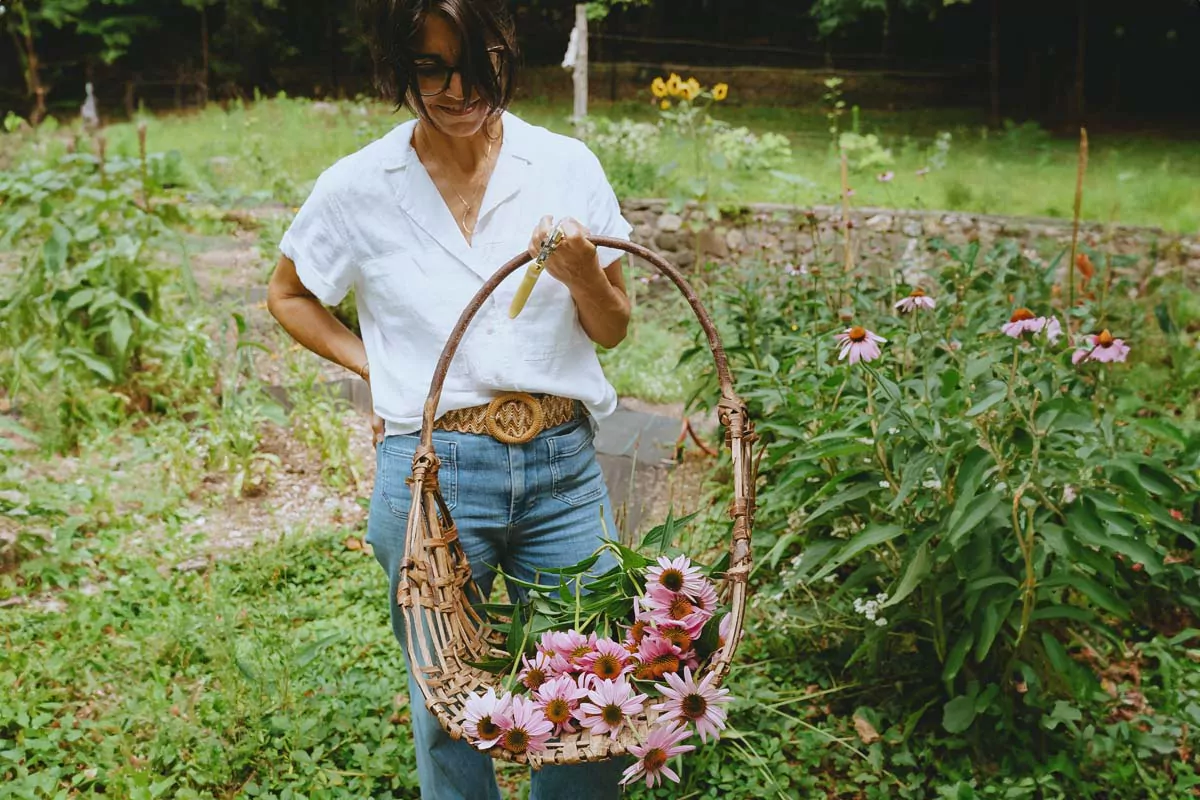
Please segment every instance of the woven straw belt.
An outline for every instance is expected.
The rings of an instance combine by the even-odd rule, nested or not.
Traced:
[[[486,434],[506,444],[522,444],[531,440],[542,431],[567,423],[579,415],[579,404],[573,399],[552,395],[533,395],[525,393],[506,393],[498,396],[487,404],[447,412],[434,423],[434,428],[447,431],[474,434]]]

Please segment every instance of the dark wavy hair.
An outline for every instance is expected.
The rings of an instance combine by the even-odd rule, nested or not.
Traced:
[[[459,69],[465,98],[477,93],[494,117],[506,110],[512,100],[518,54],[513,23],[503,0],[360,0],[360,17],[364,26],[364,33],[375,67],[376,85],[384,98],[399,108],[406,107],[427,121],[429,117],[424,101],[418,89],[414,55],[418,35],[428,15],[439,14],[457,31],[460,43]],[[493,67],[492,54],[499,49],[499,68]]]

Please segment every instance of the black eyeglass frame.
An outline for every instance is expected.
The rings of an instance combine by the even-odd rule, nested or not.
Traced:
[[[453,76],[457,71],[461,76],[461,65],[451,67],[438,62],[423,64],[419,63],[414,64],[413,73],[414,88],[421,97],[435,97],[444,93],[449,89]],[[445,73],[441,88],[434,92],[428,93],[421,90],[421,70],[432,67],[443,69]],[[501,57],[494,67],[498,74],[503,65],[503,59],[508,56],[508,48],[502,45],[488,47],[486,52],[490,55],[497,55]]]

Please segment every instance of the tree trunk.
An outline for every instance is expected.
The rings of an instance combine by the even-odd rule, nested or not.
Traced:
[[[47,92],[40,79],[40,64],[33,36],[33,28],[23,0],[15,0],[12,9],[18,20],[17,29],[12,32],[13,39],[24,62],[26,87],[28,96],[34,100],[34,107],[29,118],[31,123],[35,128],[46,115],[45,97]],[[21,35],[18,38],[18,29]]]
[[[1074,127],[1083,126],[1085,119],[1085,74],[1086,16],[1087,0],[1078,0],[1077,27],[1077,44],[1075,70],[1075,77],[1072,108]]]
[[[580,3],[575,6],[575,24],[577,32],[577,41],[576,58],[574,66],[574,94],[573,117],[577,124],[587,116],[588,86],[588,49],[587,26],[587,4]]]
[[[989,72],[990,94],[990,123],[993,128],[999,128],[1001,123],[999,74],[1000,70],[999,26],[1000,22],[1000,0],[992,0],[991,9]]]
[[[210,67],[209,62],[209,35],[207,11],[207,5],[201,5],[200,9],[201,23],[201,35],[202,59],[200,87],[200,102],[202,109],[207,106],[209,98]]]

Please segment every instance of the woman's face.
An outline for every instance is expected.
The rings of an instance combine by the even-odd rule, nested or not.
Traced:
[[[452,136],[463,137],[477,133],[486,121],[490,108],[473,92],[470,98],[463,98],[462,78],[457,69],[451,74],[449,82],[444,91],[438,91],[445,83],[446,69],[459,67],[460,44],[457,34],[445,18],[435,13],[428,16],[418,34],[415,50],[415,64],[417,80],[428,115],[438,130]]]

